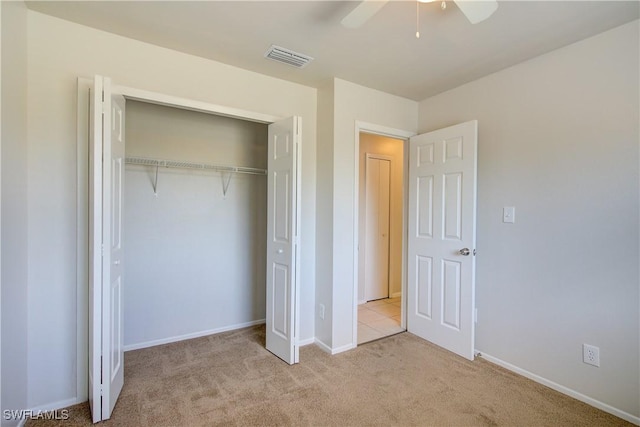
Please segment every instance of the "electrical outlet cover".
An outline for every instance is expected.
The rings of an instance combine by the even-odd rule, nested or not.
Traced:
[[[599,348],[593,345],[583,344],[583,362],[594,366],[599,367],[600,365]]]

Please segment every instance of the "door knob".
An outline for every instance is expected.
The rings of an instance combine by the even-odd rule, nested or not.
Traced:
[[[277,252],[278,254],[282,254],[283,253],[283,249],[278,249]]]
[[[115,260],[114,263],[116,265],[120,265],[121,261],[119,260]]]
[[[460,249],[459,252],[460,255],[467,256],[470,254],[470,250],[467,248],[462,248],[464,249]]]

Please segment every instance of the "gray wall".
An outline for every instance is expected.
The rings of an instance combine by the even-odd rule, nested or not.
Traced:
[[[220,172],[159,168],[156,197],[153,190],[155,167],[127,165],[125,180],[124,228],[125,244],[124,340],[126,348],[137,348],[242,326],[265,319],[267,176],[263,175],[232,174],[225,197]],[[224,117],[149,104],[129,101],[126,106],[126,153],[130,156],[267,169],[267,125]]]
[[[262,75],[238,68],[93,29],[28,10],[28,125],[29,153],[28,176],[29,275],[28,300],[30,307],[38,307],[28,312],[29,335],[28,380],[29,404],[33,407],[62,407],[87,399],[86,372],[81,366],[86,360],[87,339],[80,328],[86,325],[87,301],[81,292],[82,278],[77,279],[78,260],[80,224],[87,219],[76,208],[87,204],[86,194],[77,185],[78,165],[85,160],[77,158],[77,78],[99,74],[107,76],[116,84],[278,117],[303,116],[302,148],[301,303],[301,339],[310,339],[314,336],[313,312],[315,293],[315,191],[316,89]]]
[[[1,218],[1,294],[2,332],[1,379],[2,411],[26,409],[27,405],[27,238],[27,106],[27,11],[23,2],[1,2],[2,13],[1,30],[2,77],[1,98],[2,105],[1,158],[2,207]],[[14,425],[18,422],[5,420],[1,413],[2,425]]]
[[[635,416],[640,416],[639,335],[639,108],[638,20],[420,102],[420,133],[473,119],[479,119],[477,270],[477,350]],[[601,367],[597,368],[582,363],[582,343],[600,347]],[[501,223],[503,206],[516,206],[516,224]]]

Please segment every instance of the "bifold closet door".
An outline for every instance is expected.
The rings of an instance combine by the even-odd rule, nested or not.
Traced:
[[[365,178],[366,182],[365,187],[365,297],[368,301],[389,297],[389,250],[390,210],[390,184],[391,160],[374,157],[366,155]]]
[[[111,82],[109,78],[96,76],[91,92],[90,149],[90,208],[89,325],[89,399],[93,423],[109,419],[124,383],[123,312],[123,232],[122,228],[125,148],[125,100],[123,96],[111,93]]]
[[[299,351],[297,343],[298,317],[296,310],[299,298],[298,286],[300,250],[299,239],[300,207],[300,170],[299,166],[300,158],[301,117],[293,117],[270,124],[268,131],[268,164],[267,261],[266,330],[266,348],[289,364],[298,363]]]

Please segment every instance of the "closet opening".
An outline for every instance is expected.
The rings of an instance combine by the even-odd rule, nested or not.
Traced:
[[[126,148],[123,228],[126,252],[124,297],[124,351],[132,350],[264,323],[266,315],[267,178],[268,124],[127,99],[125,118]]]
[[[358,149],[358,231],[357,336],[357,343],[360,344],[405,331],[407,323],[403,321],[403,292],[405,233],[405,173],[406,169],[405,140],[387,136],[360,131]]]
[[[78,159],[86,158],[89,162],[78,161],[78,259],[77,270],[79,302],[78,307],[78,389],[80,395],[87,384],[93,422],[108,419],[124,384],[124,351],[163,344],[258,324],[265,323],[265,349],[288,364],[299,363],[300,206],[302,118],[298,116],[281,117],[112,84],[109,77],[95,75],[93,80],[78,78]],[[217,135],[227,138],[220,145],[210,138]],[[214,128],[202,123],[216,121]]]

